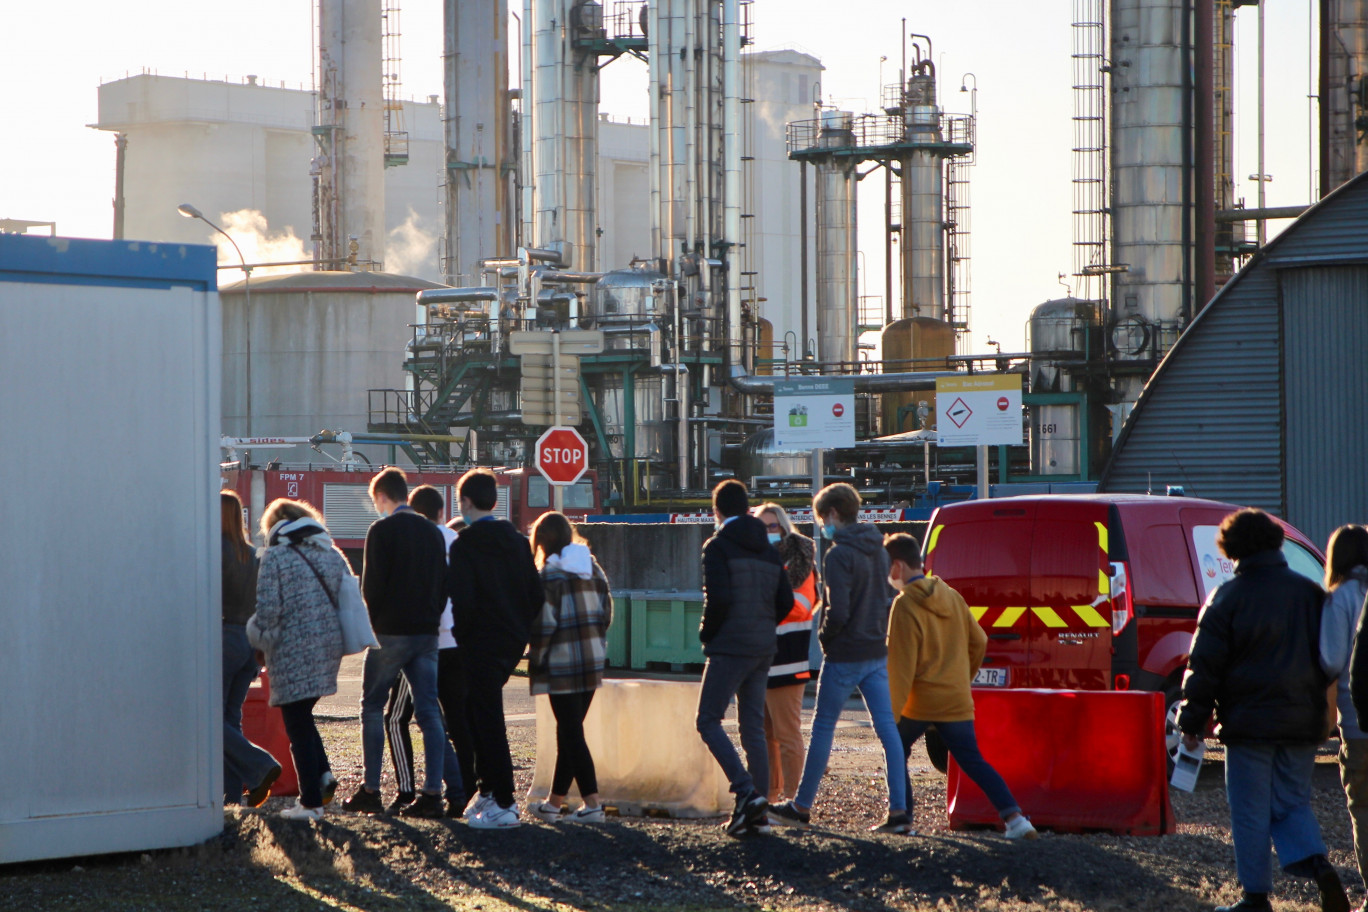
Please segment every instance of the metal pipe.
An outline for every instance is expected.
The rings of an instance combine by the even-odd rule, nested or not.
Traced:
[[[1182,269],[1179,320],[1185,326],[1193,317],[1193,261],[1195,253],[1192,243],[1193,213],[1193,183],[1192,162],[1194,135],[1192,70],[1190,60],[1192,53],[1192,14],[1195,0],[1182,0],[1179,6],[1180,21],[1181,117],[1180,147],[1181,151],[1181,235],[1180,248]],[[1156,344],[1156,355],[1162,348]]]
[[[535,206],[536,193],[533,151],[534,131],[531,124],[534,120],[535,89],[533,75],[533,0],[524,0],[521,41],[520,70],[522,123],[520,129],[522,197],[522,243],[526,246],[535,242],[536,211]]]
[[[799,226],[800,244],[800,294],[801,316],[801,335],[799,357],[805,357],[807,353],[806,348],[809,335],[809,290],[808,281],[809,273],[808,250],[809,243],[807,205],[807,162],[801,159],[799,172],[800,180],[800,222]]]
[[[1319,144],[1318,154],[1319,164],[1319,197],[1323,198],[1333,187],[1330,174],[1331,114],[1330,79],[1330,11],[1332,0],[1319,0],[1318,17],[1319,24],[1318,83],[1317,89],[1319,116],[1318,134]]]
[[[1309,209],[1310,205],[1293,205],[1295,206],[1267,207],[1261,209],[1241,208],[1220,210],[1214,213],[1214,219],[1218,222],[1231,222],[1246,221],[1252,219],[1291,219],[1299,217]]]
[[[725,164],[724,211],[727,272],[727,313],[730,364],[740,364],[742,359],[741,334],[742,309],[741,290],[741,161],[739,0],[723,0],[724,17],[723,80],[724,108],[724,160]]]
[[[649,205],[651,225],[651,249],[657,268],[661,268],[660,261],[664,256],[661,234],[661,146],[660,139],[661,119],[660,90],[661,54],[658,3],[647,3],[648,41],[648,96],[650,124],[648,131],[648,171]]]
[[[1215,4],[1210,0],[1196,0],[1194,40],[1195,64],[1195,180],[1196,206],[1195,217],[1196,299],[1194,312],[1187,314],[1188,320],[1208,303],[1215,294],[1215,235],[1214,118],[1214,26]]]
[[[544,270],[537,273],[543,283],[582,284],[595,284],[603,277],[603,273],[550,270]]]
[[[494,301],[499,299],[499,288],[485,286],[483,287],[450,288],[425,289],[417,293],[417,304],[422,305],[445,303],[478,302],[483,301]]]
[[[698,0],[687,0],[685,27],[685,55],[684,59],[686,131],[685,138],[686,182],[686,201],[685,232],[686,248],[689,252],[708,253],[698,249],[699,232],[697,219],[699,199],[698,188],[700,177],[698,170],[699,160],[697,145],[698,124],[697,43]]]
[[[852,374],[856,392],[889,392],[934,390],[937,378],[963,378],[969,375],[962,371],[928,371],[882,374]],[[775,382],[786,378],[740,374],[729,378],[729,384],[738,392],[748,395],[772,394]]]
[[[1260,210],[1266,208],[1265,137],[1265,12],[1266,3],[1260,1],[1257,5],[1257,176],[1258,183],[1257,206]],[[1260,218],[1257,222],[1257,244],[1260,249],[1266,244],[1266,222]]]

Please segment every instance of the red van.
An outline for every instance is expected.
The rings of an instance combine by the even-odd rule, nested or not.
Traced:
[[[926,571],[943,579],[961,593],[990,638],[986,657],[974,683],[979,687],[1145,690],[1164,692],[1168,708],[1170,751],[1179,740],[1173,725],[1181,682],[1199,609],[1209,594],[1233,574],[1233,565],[1215,547],[1219,522],[1239,506],[1180,496],[1095,494],[1024,496],[944,505],[932,516],[923,549]],[[1323,578],[1322,555],[1300,532],[1284,523],[1287,538],[1283,547],[1291,568],[1318,582]]]

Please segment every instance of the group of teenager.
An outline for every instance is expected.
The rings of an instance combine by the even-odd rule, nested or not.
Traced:
[[[860,495],[846,483],[828,486],[813,498],[817,530],[828,545],[820,575],[816,542],[798,533],[783,507],[769,502],[751,509],[745,485],[729,479],[712,492],[716,531],[703,547],[704,608],[699,633],[705,658],[695,727],[730,782],[736,805],[725,829],[733,836],[770,832],[773,825],[806,827],[828,762],[838,716],[857,689],[884,751],[890,813],[876,831],[911,833],[912,793],[906,762],[913,743],[934,724],[958,762],[998,806],[1010,839],[1036,835],[1000,777],[982,758],[975,743],[970,685],[987,643],[962,598],[943,582],[922,574],[919,543],[907,534],[885,537],[858,517]],[[603,675],[612,604],[608,580],[569,520],[557,511],[543,514],[526,535],[495,515],[496,480],[488,470],[470,470],[456,484],[458,515],[446,520],[441,492],[426,484],[409,492],[403,471],[389,467],[372,478],[368,492],[379,518],[368,529],[359,586],[377,645],[365,653],[360,714],[364,777],[343,810],[429,818],[462,817],[474,828],[508,828],[520,825],[501,691],[524,655],[532,694],[546,694],[556,722],[557,753],[549,796],[528,806],[528,814],[545,821],[597,822],[605,819],[583,723]],[[244,696],[263,664],[270,677],[270,705],[280,707],[298,779],[299,798],[282,812],[289,819],[319,820],[339,788],[312,715],[318,699],[335,693],[344,648],[338,607],[351,571],[317,510],[306,502],[279,498],[267,506],[259,524],[266,546],[260,557],[252,546],[236,493],[221,492],[223,546],[224,802],[260,807],[282,770],[275,757],[243,736],[241,718]],[[809,642],[818,616],[822,661],[811,740],[802,743],[803,698],[810,681]],[[385,806],[379,790],[386,739],[394,757],[398,795]],[[416,782],[408,723],[413,719],[423,735],[423,782]],[[734,697],[744,761],[721,722]],[[572,811],[566,799],[574,785],[581,801]]]
[[[558,725],[558,753],[552,795],[535,810],[536,815],[588,822],[602,820],[593,762],[584,738],[583,720],[602,677],[612,602],[606,577],[563,513],[542,514],[527,537],[495,514],[497,487],[493,472],[472,469],[456,485],[459,515],[445,523],[441,492],[426,484],[410,492],[403,471],[389,467],[372,478],[368,492],[379,518],[368,527],[359,586],[376,644],[365,652],[361,704],[364,780],[341,806],[351,812],[427,818],[462,817],[475,828],[507,828],[520,825],[503,705],[503,687],[526,654],[532,693],[548,694]],[[339,605],[351,570],[314,506],[283,498],[268,504],[260,523],[266,547],[258,559],[243,522],[241,500],[231,491],[221,494],[224,580],[224,803],[259,807],[267,798],[282,769],[273,756],[244,737],[240,724],[243,699],[262,664],[270,675],[270,704],[280,708],[298,780],[299,799],[281,813],[289,819],[318,820],[338,788],[312,714],[318,699],[335,693],[344,649]],[[399,795],[386,807],[379,786],[387,731],[395,757]],[[423,782],[414,781],[406,719],[415,719],[424,739]],[[572,783],[578,786],[584,803],[572,813],[564,804]]]

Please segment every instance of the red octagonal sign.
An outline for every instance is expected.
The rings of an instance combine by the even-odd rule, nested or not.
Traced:
[[[576,429],[569,427],[554,427],[549,429],[537,440],[535,454],[535,466],[552,485],[573,485],[588,470],[588,450],[586,442]]]

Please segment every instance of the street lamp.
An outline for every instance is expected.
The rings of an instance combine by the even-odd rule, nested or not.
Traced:
[[[251,351],[252,335],[251,331],[250,278],[251,267],[246,264],[242,251],[234,239],[222,228],[210,220],[195,205],[183,203],[176,208],[183,217],[200,220],[228,239],[240,260],[240,267],[244,274],[245,346],[246,404],[246,417],[244,437],[251,437],[252,429],[252,406]]]
[[[977,97],[977,79],[975,73],[969,72],[962,75],[960,93],[971,93],[971,123],[976,127]],[[972,85],[969,83],[972,79]]]

